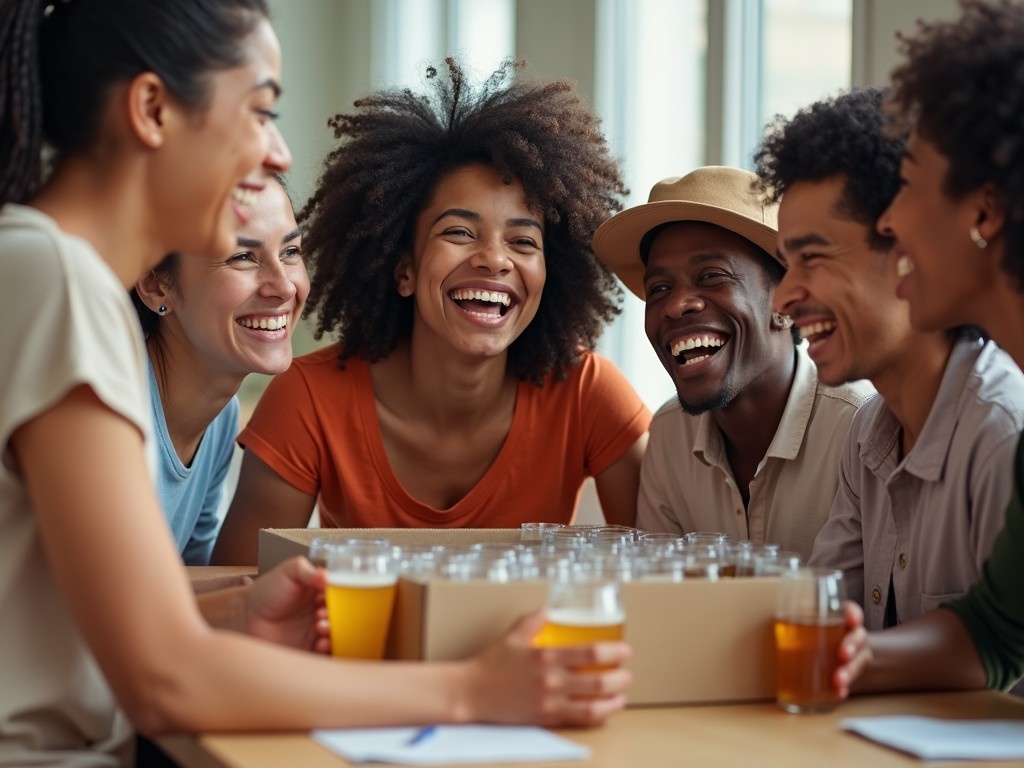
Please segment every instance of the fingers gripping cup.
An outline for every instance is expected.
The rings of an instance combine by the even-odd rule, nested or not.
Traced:
[[[845,594],[842,571],[815,568],[800,568],[781,572],[776,614],[774,626],[777,652],[777,703],[786,711],[794,713],[829,711],[837,706],[841,699],[832,681],[838,664],[838,649],[845,632],[841,604]]]
[[[567,578],[552,580],[547,603],[547,622],[535,639],[534,644],[541,647],[561,647],[621,640],[623,636],[625,615],[617,583],[612,580],[571,576]],[[596,670],[614,668],[602,666],[585,668]]]
[[[329,548],[327,555],[328,583],[326,591],[326,599],[330,629],[332,656],[360,659],[382,659],[394,602],[399,563],[394,557],[391,548],[373,544],[348,544]]]

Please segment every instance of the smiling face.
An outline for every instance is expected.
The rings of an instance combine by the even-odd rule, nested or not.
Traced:
[[[161,336],[182,339],[193,357],[201,361],[207,371],[244,376],[249,373],[277,374],[287,369],[292,359],[291,335],[309,291],[309,282],[302,256],[300,235],[287,194],[276,181],[270,180],[265,189],[254,199],[251,220],[237,231],[237,241],[228,256],[217,259],[188,255],[180,257],[175,288],[166,301],[172,312],[162,320]]]
[[[519,181],[507,185],[493,168],[482,164],[473,164],[451,171],[438,182],[431,196],[417,216],[412,253],[404,256],[395,271],[399,294],[414,297],[413,339],[433,337],[444,341],[444,347],[471,357],[491,357],[503,354],[536,316],[546,277],[543,243],[543,218],[529,205]]]
[[[772,328],[771,287],[764,263],[766,255],[746,239],[713,225],[695,222],[680,222],[664,225],[652,242],[644,275],[644,287],[646,296],[645,329],[649,340],[674,382],[682,408],[693,414],[725,407],[768,371],[793,364],[793,341],[788,329]]]
[[[166,227],[161,238],[167,249],[195,254],[223,254],[232,248],[237,228],[249,222],[253,200],[266,185],[267,173],[284,172],[292,165],[290,153],[273,121],[280,80],[280,47],[268,21],[262,18],[242,46],[246,54],[246,64],[210,74],[209,104],[198,113],[186,109],[172,99],[163,116],[167,129],[159,152],[154,153],[155,166],[150,185],[151,198]]]
[[[879,221],[879,231],[895,237],[900,279],[896,289],[899,296],[907,300],[910,307],[910,319],[916,329],[933,331],[942,330],[965,324],[984,324],[986,315],[986,299],[990,297],[993,281],[1000,279],[998,266],[1000,259],[992,253],[993,245],[982,251],[970,240],[970,229],[977,223],[978,209],[975,193],[969,194],[958,200],[951,199],[943,190],[950,163],[932,143],[915,134],[910,137],[901,167],[902,187]]]
[[[838,177],[820,181],[797,182],[785,190],[779,212],[779,250],[787,265],[787,272],[774,293],[775,310],[790,315],[808,344],[808,351],[817,366],[820,380],[834,386],[851,380],[873,379],[891,367],[913,342],[906,305],[896,297],[895,288],[897,280],[894,260],[890,254],[870,248],[868,227],[838,213],[845,179]]]

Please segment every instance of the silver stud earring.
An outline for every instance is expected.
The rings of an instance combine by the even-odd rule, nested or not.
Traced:
[[[988,243],[982,236],[976,226],[972,226],[969,233],[971,239],[978,249],[985,249]]]
[[[158,312],[161,316],[166,314],[168,309],[166,305],[160,305]]]

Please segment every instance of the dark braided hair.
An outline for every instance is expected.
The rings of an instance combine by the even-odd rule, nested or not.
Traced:
[[[622,294],[613,276],[595,257],[589,243],[598,224],[621,207],[626,190],[592,112],[584,106],[570,81],[533,82],[515,77],[524,64],[508,60],[477,89],[467,83],[459,63],[447,58],[445,71],[426,70],[432,93],[420,96],[409,90],[381,90],[355,102],[355,113],[335,115],[328,123],[342,144],[329,153],[316,191],[299,216],[307,224],[304,242],[312,287],[304,315],[316,317],[315,336],[336,332],[342,346],[341,361],[358,354],[371,363],[385,358],[412,332],[412,298],[398,295],[393,272],[403,252],[411,249],[416,218],[442,177],[453,170],[478,161],[494,167],[507,182],[521,181],[527,200],[545,216],[544,247],[547,276],[537,316],[509,349],[509,365],[516,376],[540,385],[547,374],[564,375],[584,350],[593,348],[604,325],[618,312]]]
[[[264,0],[19,0],[0,0],[0,204],[27,201],[42,184],[44,175],[43,145],[54,151],[54,163],[63,155],[82,151],[94,144],[111,86],[149,70],[158,75],[179,102],[199,110],[210,96],[208,73],[244,64],[243,40],[253,31],[259,19],[268,16]]]
[[[899,35],[900,45],[906,60],[892,73],[892,92],[887,105],[898,130],[915,129],[920,136],[933,143],[950,163],[943,190],[955,200],[989,182],[994,186],[1006,213],[1005,235],[1006,245],[1001,266],[1024,292],[1024,4],[1002,1],[961,0],[962,18],[952,22],[919,22],[915,35]]]

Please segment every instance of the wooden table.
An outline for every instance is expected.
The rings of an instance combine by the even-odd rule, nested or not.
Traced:
[[[607,725],[599,729],[559,731],[564,735],[593,749],[590,761],[560,765],[593,768],[677,768],[684,765],[702,768],[748,766],[752,768],[886,768],[890,766],[935,765],[877,745],[839,729],[839,722],[846,717],[877,715],[908,714],[953,719],[1024,719],[1024,701],[996,692],[974,692],[860,697],[851,698],[832,714],[788,715],[771,703],[630,709],[611,718]],[[304,733],[273,734],[212,734],[162,737],[158,742],[163,750],[185,768],[278,768],[283,765],[307,768],[341,768],[350,764],[319,746]],[[943,762],[941,767],[976,765],[989,767],[1018,765],[1022,762],[986,762],[981,763]]]

